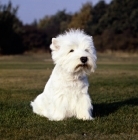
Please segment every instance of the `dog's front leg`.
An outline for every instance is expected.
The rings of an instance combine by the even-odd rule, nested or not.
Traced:
[[[93,107],[92,107],[90,98],[88,94],[85,94],[83,95],[79,98],[78,103],[76,109],[76,116],[78,119],[87,120],[93,120],[92,115],[92,111]]]

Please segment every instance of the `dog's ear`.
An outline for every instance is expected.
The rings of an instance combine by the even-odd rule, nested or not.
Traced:
[[[57,38],[52,38],[52,45],[51,43],[50,47],[52,51],[56,51],[59,50],[59,47]]]

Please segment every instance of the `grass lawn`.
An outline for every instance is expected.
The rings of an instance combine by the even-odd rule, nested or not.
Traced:
[[[29,104],[36,96],[42,92],[46,82],[52,70],[53,66],[52,62],[46,54],[41,55],[1,56],[0,57],[0,140],[28,140],[32,139],[37,140],[101,140],[138,140],[138,56],[128,55],[122,55],[121,57],[118,55],[102,54],[98,54],[98,66],[95,73],[92,73],[89,77],[90,86],[89,88],[89,92],[93,102],[94,108],[93,114],[95,118],[94,121],[84,121],[73,118],[58,122],[50,121],[43,117],[33,114],[32,110]]]

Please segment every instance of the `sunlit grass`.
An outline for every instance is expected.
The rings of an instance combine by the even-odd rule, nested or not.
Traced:
[[[75,139],[79,140],[83,139],[94,140],[98,140],[103,139],[108,140],[120,140],[124,139],[125,140],[132,139],[136,140],[138,137],[138,57],[128,56],[130,57],[122,56],[124,57],[115,56],[108,54],[109,55],[98,54],[98,66],[95,73],[92,73],[89,77],[89,84],[90,82],[89,92],[93,102],[94,108],[93,114],[95,118],[94,121],[84,121],[73,118],[62,121],[56,122],[52,122],[43,117],[33,114],[32,110],[30,106],[30,101],[34,99],[36,96],[42,92],[46,82],[48,79],[54,65],[49,57],[44,54],[42,55],[34,55],[12,56],[0,57],[0,135],[1,139],[11,140],[12,139],[18,140],[31,139],[39,139],[43,140],[50,139],[59,139],[63,140],[68,139]]]

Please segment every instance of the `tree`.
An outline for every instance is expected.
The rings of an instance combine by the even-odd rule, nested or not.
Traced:
[[[66,13],[66,11],[64,10],[60,11],[58,11],[55,15],[51,16],[47,16],[40,20],[40,22],[38,24],[38,28],[44,30],[45,30],[45,31],[47,35],[47,41],[49,45],[51,42],[51,38],[54,37],[60,33],[65,31],[67,29],[68,23],[69,23],[71,19],[71,15]]]
[[[138,46],[137,42],[138,32],[138,9],[137,10],[138,5],[138,1],[136,0],[131,0],[133,1],[127,0],[112,0],[112,1],[108,6],[106,9],[106,11],[100,19],[96,27],[96,31],[99,31],[95,33],[101,36],[102,40],[99,40],[100,44],[101,44],[107,47],[102,47],[106,50],[118,50],[129,51],[138,50]],[[100,46],[97,47],[100,48]],[[96,44],[98,44],[97,42]]]
[[[78,28],[83,29],[87,32],[89,32],[89,25],[91,22],[93,18],[92,14],[93,10],[93,7],[91,3],[90,2],[86,2],[88,3],[84,4],[79,12],[74,14],[72,17],[72,19],[69,25],[67,26],[70,28]]]
[[[137,21],[138,11],[137,13],[138,1],[136,0],[131,0],[133,1],[127,0],[113,0],[109,6],[109,9],[108,7],[107,11],[101,19],[99,23],[99,27],[102,26],[104,31],[105,28],[111,28],[113,29],[115,33],[119,33],[119,34],[124,32],[124,30],[130,30],[135,28],[136,31],[138,29],[138,25],[136,29],[136,25],[138,20]],[[133,24],[133,22],[135,22],[136,20],[136,23]]]
[[[47,42],[47,36],[45,31],[37,28],[36,25],[25,25],[24,27],[23,25],[23,30],[22,37],[24,46],[26,51],[31,51],[46,50],[48,53],[49,51],[49,44]]]
[[[108,6],[105,2],[105,1],[102,0],[100,1],[94,6],[92,14],[93,16],[93,18],[90,24],[91,24],[89,28],[91,30],[91,34],[94,35],[98,35],[102,32],[101,31],[102,26],[98,26],[100,20],[106,12],[108,8]]]
[[[6,5],[0,5],[0,53],[3,54],[14,54],[23,53],[24,51],[23,44],[22,46],[21,32],[21,28],[22,24],[18,19],[16,16],[16,15],[18,8],[18,7],[13,8],[11,2],[10,2]]]

